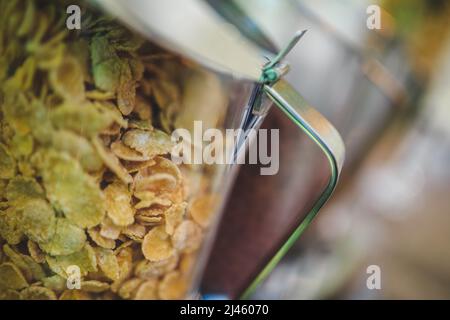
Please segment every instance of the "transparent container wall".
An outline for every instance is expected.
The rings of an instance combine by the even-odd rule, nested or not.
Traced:
[[[91,9],[82,2],[82,30],[68,30],[66,26],[66,4],[41,0],[15,2],[0,0],[0,10],[4,17],[0,22],[0,100],[1,104],[0,159],[0,299],[177,299],[195,296],[202,271],[233,173],[232,167],[226,164],[185,163],[177,164],[171,154],[177,141],[191,144],[178,156],[185,156],[188,149],[192,152],[214,144],[195,139],[196,124],[205,129],[216,129],[221,133],[238,127],[253,84],[214,73],[163,49],[126,29],[115,21]],[[177,128],[192,136],[174,141],[170,138]]]

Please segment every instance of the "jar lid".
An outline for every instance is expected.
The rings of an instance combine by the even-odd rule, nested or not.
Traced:
[[[242,35],[235,26],[227,22],[209,5],[205,2],[200,0],[166,0],[162,1],[130,0],[125,1],[117,0],[92,0],[106,12],[116,17],[126,25],[164,47],[211,69],[223,73],[230,74],[236,77],[256,81],[260,79],[262,66],[268,61],[264,59],[263,50]]]

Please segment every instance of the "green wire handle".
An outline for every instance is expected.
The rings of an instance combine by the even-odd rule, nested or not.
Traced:
[[[276,82],[273,86],[268,85],[264,85],[264,91],[277,106],[319,146],[327,158],[330,166],[330,178],[327,185],[305,218],[259,274],[241,296],[242,300],[248,298],[256,288],[268,275],[275,267],[286,253],[292,246],[331,196],[337,184],[340,173],[343,165],[345,154],[345,148],[341,137],[332,124],[323,116],[308,104],[298,92],[287,82],[281,79]]]

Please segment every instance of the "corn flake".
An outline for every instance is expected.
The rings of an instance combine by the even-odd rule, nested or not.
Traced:
[[[97,152],[89,141],[85,138],[71,131],[65,130],[58,130],[53,134],[52,145],[56,150],[66,152],[70,154],[74,159],[78,160],[83,168],[84,169],[89,172],[93,172],[98,171],[102,169],[103,163]]]
[[[114,282],[111,286],[111,290],[114,292],[118,291],[122,283],[132,275],[133,265],[132,249],[129,247],[122,247],[118,252],[116,258],[117,256],[117,260],[119,267],[119,278],[116,280]]]
[[[82,290],[66,290],[60,295],[59,300],[91,300],[92,298],[89,293],[86,292]]]
[[[173,175],[166,173],[157,173],[146,176],[147,172],[141,169],[136,175],[134,179],[134,190],[139,191],[167,192],[175,190],[177,185],[177,180]]]
[[[143,260],[137,263],[135,270],[135,275],[140,278],[147,279],[151,279],[155,277],[158,277],[175,269],[177,265],[178,261],[178,255],[175,254],[166,259],[154,262],[146,260]]]
[[[22,300],[22,295],[17,290],[7,289],[3,289],[1,290],[0,291],[0,300]]]
[[[110,285],[107,283],[95,280],[87,280],[81,282],[81,287],[83,291],[95,293],[100,293],[110,289]]]
[[[117,240],[119,237],[122,229],[114,224],[109,218],[105,218],[102,222],[101,224],[100,231],[100,235],[105,238],[115,240]]]
[[[161,299],[168,300],[181,299],[186,295],[187,289],[187,279],[183,275],[176,271],[173,271],[165,275],[165,276],[160,283],[158,289],[159,296]]]
[[[21,176],[17,176],[10,180],[6,188],[6,198],[11,205],[15,205],[19,206],[23,204],[28,200],[35,199],[44,199],[45,195],[43,188],[41,186],[34,178]]]
[[[129,115],[133,110],[135,106],[136,90],[136,83],[132,77],[131,69],[129,63],[124,58],[121,62],[121,68],[119,84],[117,88],[117,104],[119,109],[123,115]]]
[[[137,300],[150,300],[157,299],[158,295],[158,280],[154,279],[148,279],[140,284],[135,293],[134,299]]]
[[[56,228],[53,237],[47,242],[39,243],[40,248],[47,253],[53,256],[69,255],[77,252],[81,250],[85,244],[86,240],[86,236],[84,230],[71,223],[70,221],[64,218],[56,218]]]
[[[54,292],[49,289],[45,287],[37,286],[31,286],[21,291],[21,294],[24,300],[57,300],[57,298]]]
[[[65,290],[67,286],[67,280],[64,278],[58,275],[54,275],[41,279],[42,285],[47,288],[58,293],[59,293]]]
[[[128,190],[127,186],[120,182],[115,182],[107,186],[107,187],[104,191],[106,202],[107,214],[114,224],[118,226],[126,226],[131,225],[134,221],[134,210],[131,204],[131,194]]]
[[[159,130],[155,129],[151,131],[138,129],[131,129],[124,134],[122,138],[124,144],[148,157],[149,158],[153,158],[154,156],[166,154],[170,152],[173,146],[173,144],[169,136],[165,133]]]
[[[52,87],[55,92],[65,99],[73,101],[82,101],[85,95],[85,91],[83,75],[82,69],[80,65],[77,60],[69,55],[65,55],[63,61],[59,64],[57,68],[53,68],[49,73],[49,80]]]
[[[121,232],[129,238],[135,241],[142,241],[144,237],[146,234],[146,230],[145,226],[138,224],[134,223],[136,224],[129,225]]]
[[[47,193],[48,198],[54,207],[62,211],[67,218],[75,224],[83,228],[95,226],[101,222],[105,214],[104,197],[102,193],[92,177],[85,173],[78,162],[66,154],[61,153],[51,150],[39,153],[35,160],[39,168],[43,178],[43,182]]]
[[[142,169],[147,167],[152,166],[156,163],[155,162],[154,160],[149,160],[145,161],[125,161],[124,164],[125,167],[129,173],[135,173]]]
[[[39,247],[37,243],[30,240],[28,240],[27,243],[27,248],[30,255],[33,260],[38,263],[44,263],[45,261],[45,255],[41,249]]]
[[[213,213],[218,202],[218,197],[214,195],[206,195],[204,196],[198,197],[191,202],[189,209],[189,213],[196,223],[197,223],[204,228],[208,227],[210,223],[211,217]]]
[[[183,203],[175,204],[171,206],[168,210],[166,210],[164,214],[165,218],[165,223],[166,231],[169,235],[173,235],[175,228],[176,227],[182,222],[184,217],[187,205],[187,204],[188,203],[184,202]]]
[[[111,145],[111,149],[112,151],[118,158],[129,161],[145,161],[151,159],[147,156],[144,156],[139,152],[125,145],[122,141],[119,140],[114,142]]]
[[[14,160],[10,152],[5,145],[4,145],[0,143],[0,179],[6,179],[13,178],[15,174],[16,170],[16,165]]]
[[[96,248],[96,255],[99,268],[105,275],[105,276],[114,281],[119,279],[120,273],[120,268],[117,257],[112,250],[101,248]]]
[[[163,218],[160,216],[149,216],[138,214],[135,217],[137,222],[142,225],[145,226],[152,226],[160,224],[163,222]]]
[[[133,278],[124,282],[121,286],[118,292],[118,294],[121,298],[126,299],[131,299],[135,296],[137,291],[139,287],[143,282],[144,280],[137,278]]]
[[[22,289],[28,286],[28,284],[25,278],[17,266],[10,262],[7,262],[0,265],[0,288],[3,287],[9,289],[17,290]]]
[[[179,269],[182,274],[187,276],[191,274],[194,266],[195,264],[196,257],[196,253],[186,253],[181,256],[180,264]]]
[[[23,231],[28,238],[39,243],[45,242],[52,238],[55,234],[56,220],[54,211],[48,202],[42,199],[32,199],[34,200],[29,200],[20,205],[20,209],[18,211],[21,227]]]
[[[34,144],[33,136],[29,135],[23,135],[17,132],[16,132],[11,141],[10,150],[13,155],[16,159],[25,158],[29,156],[32,153]]]
[[[172,239],[174,247],[179,250],[183,252],[188,252],[186,253],[192,252],[199,248],[203,237],[201,229],[198,225],[191,221],[185,219],[175,230]]]
[[[153,262],[164,260],[169,258],[176,253],[172,246],[169,235],[165,232],[164,227],[158,226],[150,230],[146,235],[142,244],[142,251],[145,258],[150,261],[155,261]]]
[[[123,166],[120,162],[118,158],[114,153],[107,149],[99,139],[93,139],[93,143],[97,151],[105,164],[112,172],[116,174],[119,179],[125,184],[129,184],[133,182],[133,178]]]
[[[10,244],[13,245],[17,244],[21,242],[24,236],[23,230],[20,221],[18,217],[17,209],[14,207],[10,207],[5,210],[0,212],[0,236],[4,239]]]
[[[42,267],[37,263],[29,256],[19,253],[14,250],[8,245],[4,245],[3,250],[6,256],[8,256],[11,261],[19,268],[26,279],[30,282],[34,280],[40,280],[45,277],[45,273]]]
[[[97,88],[109,92],[116,92],[117,89],[120,83],[121,68],[121,61],[114,48],[109,42],[107,38],[100,36],[93,36],[90,47],[91,57],[93,67],[92,71],[93,73],[94,82]]]
[[[157,195],[153,192],[149,191],[139,191],[132,194],[137,198],[141,200],[133,206],[137,209],[150,208],[148,207],[154,206],[163,207],[167,207],[171,206],[172,202],[172,201],[166,198],[159,196],[155,196]]]
[[[93,227],[95,228],[91,228],[87,231],[89,235],[93,242],[95,242],[98,246],[109,249],[114,249],[116,245],[116,243],[114,240],[103,237],[100,233],[100,228],[98,227]]]
[[[93,136],[106,129],[115,121],[111,113],[105,112],[100,108],[98,104],[88,103],[74,103],[71,101],[67,101],[50,112],[50,117],[52,124],[57,128],[71,130],[79,134],[89,137]]]
[[[68,276],[66,272],[67,268],[74,265],[79,267],[82,276],[86,276],[90,272],[97,272],[97,262],[95,253],[92,247],[86,244],[84,248],[79,251],[69,255],[52,257],[47,255],[46,260],[50,269],[55,273],[59,275],[64,278]]]

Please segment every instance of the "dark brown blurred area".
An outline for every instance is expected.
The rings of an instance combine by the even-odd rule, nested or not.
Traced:
[[[293,231],[301,222],[309,211],[317,197],[325,187],[329,176],[328,166],[325,158],[313,143],[278,109],[273,109],[261,128],[280,128],[280,169],[277,175],[269,176],[260,176],[260,167],[253,165],[243,165],[239,173],[225,210],[213,250],[205,273],[202,291],[213,293],[225,293],[232,298],[238,298],[273,256]]]

